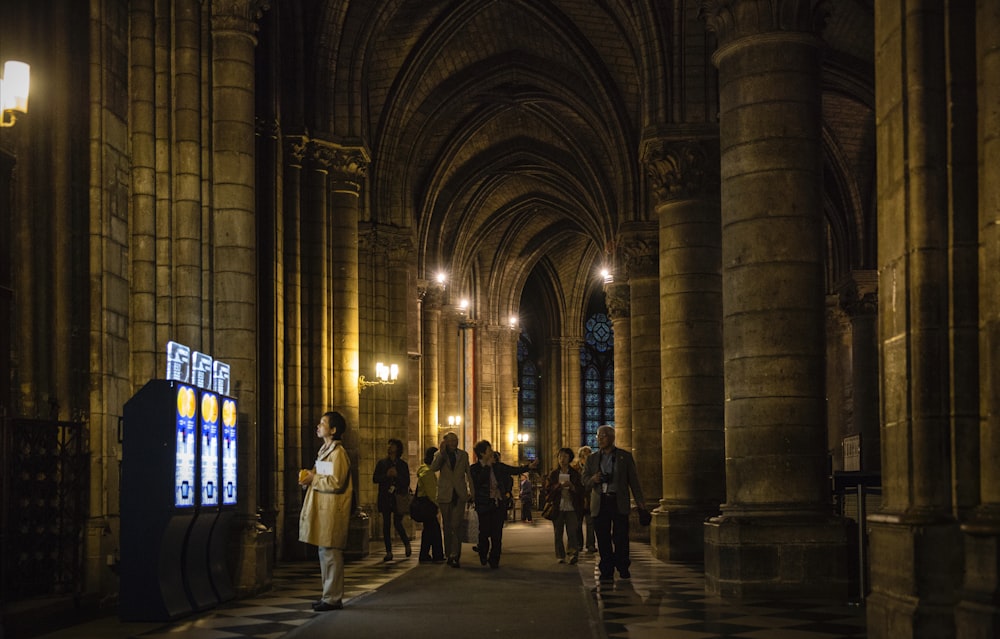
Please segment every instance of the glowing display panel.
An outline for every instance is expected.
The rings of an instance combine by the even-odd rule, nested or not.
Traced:
[[[197,392],[192,387],[180,384],[177,387],[176,437],[175,462],[175,506],[181,508],[193,507],[195,503],[196,492],[195,475]]]
[[[222,421],[222,505],[235,505],[237,501],[237,407],[235,399],[223,397],[222,402],[222,409],[221,413]]]
[[[217,394],[209,392],[202,392],[201,399],[200,424],[201,466],[201,506],[217,506],[219,502],[219,430],[220,402]]]

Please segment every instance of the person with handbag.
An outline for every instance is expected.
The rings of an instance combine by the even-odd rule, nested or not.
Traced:
[[[425,451],[423,462],[417,471],[417,487],[414,500],[414,512],[417,516],[413,518],[423,524],[420,546],[418,554],[418,562],[428,562],[439,563],[445,560],[443,551],[441,526],[438,519],[438,508],[436,502],[436,498],[438,491],[438,478],[430,466],[439,448],[431,446]]]
[[[377,507],[382,516],[384,542],[386,553],[383,561],[387,562],[393,560],[391,530],[394,526],[404,546],[406,558],[411,556],[411,548],[410,541],[402,522],[404,515],[409,514],[409,493],[410,477],[408,465],[401,457],[403,449],[402,441],[393,438],[388,440],[387,456],[377,462],[373,475],[373,482],[378,485]],[[406,506],[399,504],[400,500],[404,502]]]
[[[300,470],[298,483],[306,490],[299,520],[299,541],[317,546],[321,571],[322,595],[312,606],[315,611],[320,612],[341,609],[344,589],[344,553],[347,543],[352,504],[350,459],[341,441],[347,427],[344,417],[338,412],[326,412],[316,427],[316,435],[325,441],[318,452],[313,468]]]
[[[498,461],[489,441],[481,440],[475,444],[474,449],[478,461],[470,467],[476,513],[478,517],[479,529],[477,549],[482,566],[488,563],[492,569],[498,568],[502,549],[502,531],[507,511],[507,488],[512,485],[512,477],[529,471],[537,467],[538,461],[519,467],[510,466]]]
[[[584,489],[580,473],[571,464],[574,455],[570,448],[564,447],[557,452],[558,466],[549,474],[545,487],[545,491],[553,525],[556,555],[560,563],[577,564],[581,545],[579,518],[583,511]],[[567,539],[564,545],[564,531]]]

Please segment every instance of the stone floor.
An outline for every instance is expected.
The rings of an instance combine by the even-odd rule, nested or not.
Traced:
[[[317,597],[319,578],[316,562],[287,563],[276,570],[273,590],[255,598],[225,603],[209,611],[172,623],[126,623],[110,617],[44,635],[42,639],[211,639],[238,638],[279,639],[291,633],[295,639],[324,636],[379,637],[386,629],[379,627],[379,611],[398,613],[402,592],[439,588],[476,589],[476,577],[514,592],[532,589],[532,583],[544,583],[544,576],[559,571],[560,586],[547,585],[536,604],[533,596],[514,606],[518,625],[548,635],[532,616],[547,616],[553,605],[563,606],[569,614],[590,618],[586,626],[597,639],[712,639],[734,637],[768,639],[865,639],[864,608],[828,601],[755,599],[732,601],[706,595],[699,565],[666,564],[654,558],[646,544],[633,544],[631,579],[602,585],[595,577],[595,555],[584,554],[577,566],[558,565],[551,548],[553,535],[546,521],[534,524],[510,523],[504,533],[504,564],[497,572],[481,566],[467,544],[459,573],[443,565],[418,564],[415,557],[382,563],[379,548],[368,559],[347,564],[345,611],[314,613],[310,605]],[[460,605],[449,610],[452,631],[427,633],[441,637],[474,636],[477,619],[462,619],[481,614]],[[407,620],[423,610],[423,603],[402,613]],[[421,636],[404,627],[398,637]],[[470,596],[471,589],[454,596]]]

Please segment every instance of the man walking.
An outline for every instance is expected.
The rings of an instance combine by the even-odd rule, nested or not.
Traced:
[[[601,581],[613,581],[615,569],[622,579],[630,579],[629,530],[630,490],[640,511],[645,512],[645,504],[633,456],[628,452],[614,446],[615,432],[612,426],[601,425],[597,433],[599,451],[588,458],[584,475],[584,488],[590,492],[590,511],[593,521],[600,555],[599,566]]]
[[[439,472],[437,501],[441,512],[444,531],[444,550],[447,555],[447,564],[454,568],[459,568],[462,545],[460,531],[470,493],[471,480],[469,456],[467,452],[458,448],[458,436],[451,431],[443,437],[441,444],[430,465],[431,472]]]

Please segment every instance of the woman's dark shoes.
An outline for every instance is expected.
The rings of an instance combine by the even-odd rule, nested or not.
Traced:
[[[332,603],[321,602],[313,605],[313,610],[317,612],[322,612],[335,610],[339,610],[343,609],[343,604],[340,600]]]
[[[409,541],[404,541],[405,555],[405,557],[410,557],[412,553],[412,550],[411,545]]]
[[[393,560],[393,556],[391,553],[387,553],[383,558],[383,562],[388,562]]]

